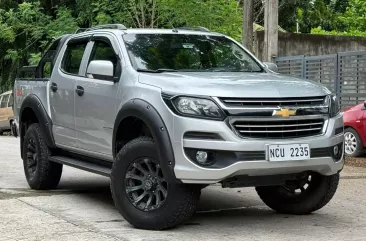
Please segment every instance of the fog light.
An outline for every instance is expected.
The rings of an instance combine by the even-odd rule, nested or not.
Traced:
[[[206,164],[208,157],[208,153],[204,151],[197,151],[196,155],[196,159],[198,163],[202,164]]]
[[[339,144],[334,146],[333,148],[333,152],[332,156],[335,161],[337,162],[341,160],[343,156],[344,143],[343,142]]]

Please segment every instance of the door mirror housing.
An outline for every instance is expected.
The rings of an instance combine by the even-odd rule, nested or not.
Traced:
[[[266,67],[266,68],[274,72],[278,73],[278,66],[276,64],[269,62],[265,62],[263,63]]]
[[[364,108],[366,108],[366,101],[364,101],[364,102],[363,105],[364,103]]]
[[[106,80],[113,80],[114,74],[114,67],[112,62],[111,61],[99,60],[94,60],[89,63],[86,73],[89,78],[101,79]]]

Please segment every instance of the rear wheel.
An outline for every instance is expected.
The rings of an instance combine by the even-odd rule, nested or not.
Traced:
[[[135,227],[144,229],[159,230],[171,228],[176,226],[193,215],[195,211],[200,194],[200,187],[196,186],[180,184],[174,182],[170,182],[164,177],[157,151],[157,147],[151,138],[144,137],[140,137],[126,144],[118,154],[112,169],[111,180],[111,189],[114,202],[117,208],[124,218]]]
[[[295,214],[299,215],[304,214],[309,214],[322,208],[332,199],[337,189],[339,181],[339,173],[331,176],[324,176],[317,173],[309,173],[299,180],[290,181],[284,186],[275,186],[257,187],[256,190],[263,202],[272,209],[278,212],[288,214]]]
[[[38,123],[33,123],[35,124],[30,125],[26,132],[24,139],[23,146],[23,160],[24,170],[27,181],[29,185],[32,189],[40,190],[47,189],[54,189],[57,187],[61,177],[62,171],[62,164],[51,162],[48,159],[50,151],[44,140],[44,136],[43,132]]]
[[[345,136],[345,153],[349,156],[354,157],[358,157],[363,155],[364,153],[364,149],[361,138],[360,137],[357,132],[357,131],[352,128],[347,128],[345,131],[344,138]]]

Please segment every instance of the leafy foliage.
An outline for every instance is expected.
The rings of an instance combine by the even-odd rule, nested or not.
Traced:
[[[116,23],[124,23],[127,27],[146,28],[168,28],[186,26],[204,26],[214,31],[221,32],[241,41],[242,32],[243,0],[125,0],[121,1],[111,0],[0,0],[0,92],[10,88],[20,66],[37,64],[42,54],[52,39],[66,33],[73,33],[79,27],[84,28],[99,24]],[[302,33],[357,35],[363,36],[366,31],[366,1],[362,0],[279,0],[279,25],[287,31],[296,31],[297,21]],[[258,24],[263,26],[264,16],[264,0],[254,0],[255,12],[254,20]]]

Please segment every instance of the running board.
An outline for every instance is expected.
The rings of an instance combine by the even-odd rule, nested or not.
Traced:
[[[83,160],[70,157],[60,156],[51,156],[50,155],[49,160],[50,161],[62,164],[73,167],[79,169],[97,174],[108,177],[110,177],[111,171],[112,163],[110,163],[106,162],[102,164],[97,162],[92,162],[91,158],[89,159],[90,161]]]

